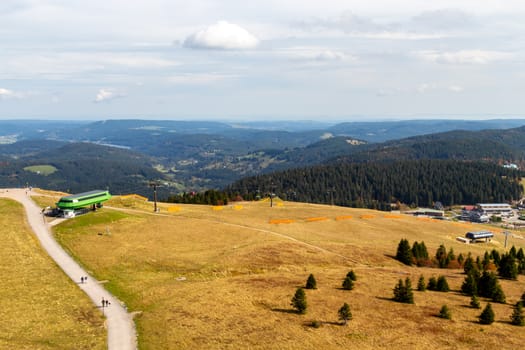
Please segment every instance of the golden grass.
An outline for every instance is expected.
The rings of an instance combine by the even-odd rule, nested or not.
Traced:
[[[113,198],[109,205],[131,208],[125,215],[116,215],[110,208],[68,221],[55,228],[58,239],[102,280],[109,280],[107,286],[126,302],[131,311],[143,311],[137,322],[140,346],[144,349],[242,349],[337,349],[341,348],[368,349],[490,348],[513,349],[521,347],[525,339],[525,332],[508,324],[512,305],[525,290],[525,278],[521,275],[518,281],[500,281],[507,296],[508,305],[493,304],[497,321],[492,326],[482,326],[476,323],[480,311],[468,308],[469,298],[458,293],[464,277],[459,270],[407,267],[392,259],[400,239],[424,241],[432,255],[441,243],[458,253],[480,255],[487,249],[502,249],[503,235],[498,234],[491,244],[464,245],[455,241],[456,236],[464,236],[466,229],[449,222],[434,220],[423,221],[403,215],[393,220],[376,211],[296,203],[270,208],[268,203],[242,203],[243,210],[232,210],[232,205],[216,212],[208,206],[180,205],[180,212],[168,213],[169,204],[159,203],[161,214],[154,214],[151,203],[119,203],[120,198]],[[391,302],[393,288],[399,278],[411,277],[414,287],[420,274],[426,277],[445,275],[453,292],[415,292],[415,306]],[[307,292],[309,307],[306,315],[291,313],[290,300],[298,286],[303,286],[310,272],[315,275],[319,289]],[[338,324],[337,311],[345,301],[349,303],[354,317],[346,328]],[[358,278],[353,291],[345,291],[339,288],[348,270],[353,268]],[[452,310],[452,322],[435,317],[444,303]],[[524,241],[513,238],[511,244],[524,248]],[[323,325],[317,329],[307,326],[314,319]],[[330,220],[309,222],[312,217],[326,217]],[[295,220],[285,225],[275,225],[278,220]],[[354,220],[332,220],[339,217],[365,218]]]
[[[0,272],[2,287],[0,291],[0,349],[104,349],[106,334],[101,313],[93,306],[88,298],[78,288],[55,264],[41,248],[37,240],[29,230],[24,220],[23,207],[12,200],[0,199],[0,235],[2,242],[0,246]]]

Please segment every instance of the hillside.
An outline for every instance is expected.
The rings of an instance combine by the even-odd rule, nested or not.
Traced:
[[[48,141],[29,141],[0,147],[0,151],[8,147],[24,150],[23,156],[14,156],[10,152],[10,157],[0,165],[0,187],[22,187],[28,184],[35,186],[45,187],[64,192],[76,193],[99,188],[103,189],[108,188],[114,193],[149,193],[148,183],[152,180],[162,179],[163,175],[154,169],[149,158],[137,153],[117,148],[84,143],[74,143],[66,144]],[[38,150],[40,144],[49,146]]]
[[[491,244],[464,245],[456,242],[455,237],[464,235],[466,231],[483,227],[402,216],[367,210],[282,202],[270,209],[268,202],[239,203],[223,207],[160,204],[160,214],[151,214],[152,204],[114,197],[108,205],[123,209],[106,209],[62,223],[54,228],[58,240],[100,280],[107,280],[106,286],[126,303],[130,311],[141,312],[137,319],[140,347],[160,349],[227,348],[276,349],[336,349],[345,348],[378,349],[486,348],[516,349],[525,341],[525,333],[508,323],[513,305],[525,290],[525,277],[520,275],[518,281],[500,280],[509,304],[493,304],[497,322],[489,326],[481,326],[476,322],[480,311],[468,307],[469,297],[458,292],[464,277],[462,270],[408,267],[392,259],[400,239],[424,241],[432,255],[441,243],[456,253],[482,255],[488,249],[502,250],[503,235],[498,234]],[[452,292],[415,292],[415,306],[392,302],[392,290],[399,278],[411,277],[414,287],[420,275],[427,279],[443,275],[448,279]],[[308,310],[304,316],[293,312],[289,302],[298,286],[303,286],[310,272],[316,276],[318,290],[307,290]],[[345,301],[350,305],[353,318],[346,327],[339,324],[337,311]],[[351,268],[358,275],[354,290],[341,290],[342,279]],[[443,304],[447,304],[453,315],[452,322],[435,317]],[[511,238],[511,244],[524,248],[524,239]],[[310,327],[312,321],[319,321],[320,328]]]
[[[473,204],[481,202],[508,202],[521,199],[523,192],[520,182],[521,172],[504,168],[490,163],[447,160],[415,160],[405,161],[356,163],[335,162],[331,164],[292,169],[241,179],[224,189],[233,196],[237,194],[244,198],[253,198],[257,195],[273,193],[280,197],[303,202],[324,203],[334,203],[338,205],[389,210],[390,204],[398,202],[415,206],[433,206],[434,202],[439,201],[447,206],[457,204]]]

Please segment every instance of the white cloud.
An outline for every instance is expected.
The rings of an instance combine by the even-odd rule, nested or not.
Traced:
[[[0,88],[0,99],[7,99],[20,98],[24,96],[20,93],[15,92],[11,90],[3,88]]]
[[[332,60],[340,61],[345,59],[346,55],[342,52],[329,50],[326,50],[321,52],[316,56],[316,60],[321,61],[334,61]]]
[[[99,90],[95,98],[94,102],[98,103],[103,102],[109,101],[118,98],[123,97],[126,95],[125,94],[118,92],[113,89],[110,89],[104,88]]]
[[[457,92],[458,93],[464,91],[464,88],[462,86],[456,85],[452,85],[448,87],[448,90],[453,92]]]
[[[452,52],[442,52],[434,50],[429,50],[425,51],[420,51],[416,53],[417,56],[425,60],[438,63],[449,64],[487,64],[496,61],[509,60],[514,56],[510,53],[498,51],[480,50],[463,50]]]
[[[259,40],[253,35],[243,28],[235,24],[224,21],[220,21],[215,24],[210,26],[195,33],[186,38],[183,44],[184,47],[198,49],[209,49],[230,50],[253,49],[259,44]]]

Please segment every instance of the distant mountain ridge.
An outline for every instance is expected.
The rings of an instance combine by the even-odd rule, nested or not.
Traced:
[[[219,189],[243,177],[320,164],[334,164],[360,162],[391,162],[399,160],[446,159],[475,161],[480,160],[499,164],[513,162],[525,167],[525,120],[486,120],[476,121],[454,120],[410,120],[391,122],[352,122],[335,124],[301,121],[293,128],[293,122],[258,122],[158,121],[129,119],[90,122],[50,121],[0,121],[0,156],[1,164],[10,163],[10,183],[28,174],[12,168],[13,164],[23,167],[43,161],[67,163],[65,157],[97,167],[96,160],[105,165],[105,158],[96,158],[93,153],[107,154],[108,161],[125,161],[123,176],[128,180],[122,180],[118,188],[132,190],[139,179],[144,182],[158,180],[166,184],[164,191],[199,190],[212,188]],[[80,188],[73,172],[62,171],[52,175],[69,174],[60,185],[70,182]],[[130,180],[130,168],[137,169],[135,181]],[[19,183],[42,180],[30,177]],[[79,177],[84,178],[84,170],[79,168]],[[95,184],[95,178],[82,183]],[[498,129],[483,130],[489,127],[498,127]],[[109,174],[110,168],[101,165]],[[6,173],[4,164],[0,171]],[[100,180],[109,178],[102,174]],[[438,133],[441,129],[451,129]],[[471,130],[452,130],[460,128]]]

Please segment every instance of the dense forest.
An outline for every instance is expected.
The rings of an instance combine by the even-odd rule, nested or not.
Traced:
[[[510,170],[493,164],[478,162],[465,162],[449,160],[416,160],[412,161],[399,161],[388,163],[344,163],[287,170],[270,174],[245,178],[230,185],[226,190],[232,196],[241,195],[245,200],[273,193],[282,198],[303,202],[328,203],[345,206],[388,209],[391,203],[398,202],[414,206],[432,206],[434,202],[439,201],[445,205],[468,204],[483,202],[507,202],[521,198],[523,189],[519,182],[521,175],[520,171]]]

